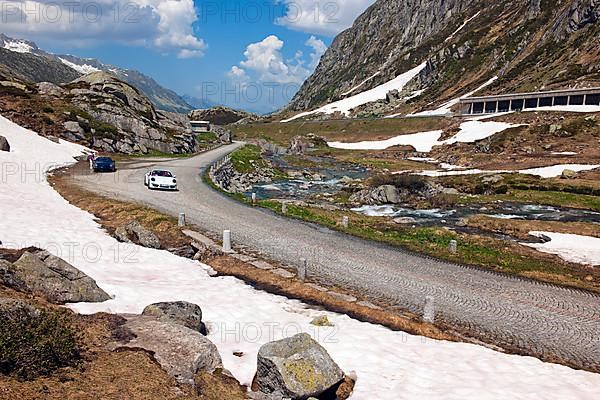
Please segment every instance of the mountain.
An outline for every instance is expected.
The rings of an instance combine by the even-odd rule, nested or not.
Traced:
[[[198,110],[203,110],[218,106],[218,104],[206,99],[196,97],[189,95],[185,94],[181,96],[184,101],[195,109]]]
[[[375,88],[414,68],[422,66],[401,90],[406,110],[416,110],[452,99],[477,89],[494,77],[499,77],[477,93],[482,94],[586,86],[598,86],[600,79],[600,27],[598,23],[600,12],[600,0],[513,0],[497,2],[474,0],[434,0],[426,2],[418,0],[378,0],[355,21],[352,27],[338,35],[322,57],[316,70],[306,81],[288,106],[287,111],[304,111]]]
[[[21,39],[14,39],[0,33],[0,62],[24,78],[36,82],[48,81],[57,84],[67,83],[87,73],[102,71],[111,73],[121,80],[139,89],[158,109],[173,112],[186,113],[194,108],[173,91],[165,88],[150,77],[138,71],[126,69],[103,63],[97,59],[89,58],[82,58],[72,55],[57,55],[43,51],[33,42]]]

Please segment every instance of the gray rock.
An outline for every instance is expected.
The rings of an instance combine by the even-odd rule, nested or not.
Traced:
[[[399,218],[395,218],[393,221],[398,224],[414,224],[417,222],[415,218],[411,217],[397,217]]]
[[[61,87],[49,82],[41,82],[36,85],[36,86],[39,93],[43,95],[58,97],[62,96],[65,91],[65,90],[61,88]]]
[[[153,354],[154,358],[164,370],[182,384],[194,385],[194,375],[201,370],[211,373],[222,366],[222,361],[216,346],[208,339],[198,332],[181,325],[168,321],[146,316],[128,317],[124,327],[132,332],[136,337],[126,344],[114,343],[111,347],[115,350],[126,348],[141,349]]]
[[[206,327],[202,320],[202,310],[198,305],[183,301],[178,301],[174,302],[164,302],[151,304],[144,308],[142,315],[154,317],[163,320],[167,320],[199,332],[204,335],[207,335]]]
[[[383,185],[378,187],[369,189],[365,189],[355,193],[349,199],[350,204],[397,204],[401,202],[401,195],[399,190],[394,185]]]
[[[0,278],[5,285],[44,295],[51,302],[59,304],[82,302],[103,302],[111,298],[108,294],[98,287],[95,281],[65,261],[45,251],[39,251],[35,253],[25,252],[15,263],[8,265],[4,264],[1,269],[9,273],[0,273]],[[9,279],[3,280],[6,275]]]
[[[3,151],[10,152],[10,145],[8,141],[4,136],[0,136],[0,151]]]
[[[297,400],[305,399],[312,396],[318,397],[324,393],[335,389],[344,379],[344,373],[331,358],[325,349],[304,332],[295,336],[263,345],[259,350],[257,372],[255,379],[256,386],[260,392],[288,397]]]
[[[26,303],[22,301],[10,298],[6,298],[0,297],[0,314],[11,319],[11,320],[15,317],[19,317],[23,316],[23,312],[27,315],[31,317],[36,318],[40,316],[40,311]]]
[[[159,238],[152,232],[140,224],[137,220],[133,220],[123,226],[119,232],[117,237],[125,238],[123,234],[125,231],[127,234],[127,239],[137,241],[141,245],[145,247],[160,249],[161,245]],[[115,236],[117,233],[115,230]]]
[[[573,170],[569,169],[564,169],[561,174],[561,178],[566,179],[572,179],[576,177],[577,176],[577,172]]]

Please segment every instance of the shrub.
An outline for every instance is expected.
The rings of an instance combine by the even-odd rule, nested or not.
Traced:
[[[43,310],[39,311],[27,306],[14,306],[8,309],[0,307],[0,373],[10,375],[29,380],[41,376],[49,375],[59,368],[75,364],[80,357],[77,336],[65,312],[59,312]]]

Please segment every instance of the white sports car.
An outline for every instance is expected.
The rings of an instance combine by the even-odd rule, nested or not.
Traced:
[[[150,171],[145,174],[144,185],[151,189],[177,190],[177,183],[176,176],[167,170],[160,170],[156,169]]]

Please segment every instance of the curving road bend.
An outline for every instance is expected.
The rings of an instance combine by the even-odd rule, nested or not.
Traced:
[[[278,216],[266,210],[246,206],[215,191],[201,181],[201,169],[242,145],[237,143],[190,158],[184,159],[143,159],[121,164],[117,174],[75,174],[76,183],[101,194],[142,203],[174,216],[185,211],[187,220],[215,234],[231,228],[234,243],[246,246],[270,258],[288,265],[295,265],[301,256],[308,260],[310,277],[322,283],[345,287],[374,299],[382,300],[418,314],[422,312],[426,296],[434,296],[437,319],[487,341],[492,340],[500,346],[519,350],[526,354],[545,358],[555,356],[579,368],[600,372],[600,296],[586,292],[527,280],[445,262],[384,245],[359,239],[318,226]],[[179,192],[149,191],[142,183],[145,172],[153,166],[169,169],[177,174]]]

